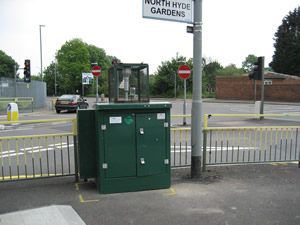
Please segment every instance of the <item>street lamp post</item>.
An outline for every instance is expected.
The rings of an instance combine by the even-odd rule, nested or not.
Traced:
[[[43,72],[42,57],[42,40],[41,31],[41,27],[45,27],[45,25],[39,25],[40,37],[40,52],[41,66],[41,81],[43,81]]]

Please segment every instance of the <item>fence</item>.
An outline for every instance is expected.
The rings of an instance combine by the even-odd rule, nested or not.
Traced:
[[[261,116],[266,117],[300,117],[300,114],[291,114],[287,115],[283,114],[266,114],[262,115],[244,114],[218,114],[213,115],[204,115],[203,142],[203,170],[205,170],[206,165],[219,164],[259,163],[272,162],[300,161],[300,131],[299,133],[300,126],[272,126],[250,127],[208,127],[207,122],[209,117],[256,117],[256,118]]]
[[[18,98],[10,97],[0,97],[0,112],[2,112],[6,113],[7,108],[8,104],[12,102],[17,103],[18,107],[18,109],[20,112],[29,111],[33,112],[34,106],[34,99],[31,97],[16,97]]]
[[[68,121],[73,123],[73,130],[71,133],[51,134],[23,136],[0,137],[0,163],[1,167],[0,174],[0,182],[2,181],[26,179],[31,179],[75,175],[77,181],[78,179],[78,173],[76,144],[75,146],[77,133],[76,126],[76,119],[53,119],[55,120],[27,121],[18,121],[18,126],[27,124],[33,126],[36,124],[47,124],[51,123],[55,124]],[[12,124],[11,122],[0,122],[0,126]],[[25,127],[22,129],[26,129],[29,127]]]
[[[29,126],[42,126],[36,124],[43,124],[67,122],[72,123],[72,132],[67,133],[19,136],[0,137],[0,181],[51,177],[75,175],[76,180],[78,180],[77,149],[76,145],[77,141],[77,136],[76,119],[56,119],[52,120],[28,121],[18,121],[16,125],[12,125],[17,122],[0,122],[0,129],[5,125],[11,125],[11,130],[15,126],[19,126],[27,124]],[[203,170],[206,170],[206,165],[273,162],[300,161],[300,126],[273,126],[251,127],[207,127],[208,114],[204,116],[203,141]],[[191,166],[191,128],[171,128],[171,167]],[[237,115],[209,115],[213,117],[256,117],[261,115],[248,115],[241,114]],[[281,114],[277,115],[263,115],[265,117],[269,116],[276,117],[287,116]],[[288,116],[300,116],[300,114],[293,114]],[[177,118],[183,116],[172,116],[172,118]],[[29,127],[22,127],[21,128],[26,129]],[[14,134],[18,133],[17,129]]]
[[[229,114],[223,115],[204,115],[203,142],[203,149],[202,153],[203,165],[203,170],[206,170],[206,165],[225,164],[258,163],[273,162],[300,161],[300,126],[272,126],[250,127],[208,127],[207,123],[209,117],[254,117],[256,118],[262,115]],[[171,167],[191,166],[191,128],[171,128]],[[265,114],[264,117],[284,117],[288,116],[293,117],[299,117],[300,114],[291,114],[287,115],[281,114],[277,115],[273,114]],[[173,118],[184,117],[179,115],[171,117]],[[189,115],[185,117],[191,117]]]
[[[44,82],[32,80],[29,84],[22,82],[24,81],[18,80],[16,83],[15,80],[11,78],[8,78],[0,77],[0,97],[3,98],[9,98],[14,97],[12,98],[23,97],[30,97],[34,99],[33,106],[33,108],[40,108],[46,106],[47,102],[46,89],[46,83]],[[0,111],[1,113],[1,109],[0,107]]]

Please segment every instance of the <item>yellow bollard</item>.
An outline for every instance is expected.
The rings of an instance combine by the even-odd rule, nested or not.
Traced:
[[[7,107],[7,120],[10,121],[17,121],[18,119],[18,105],[15,103],[9,103]]]

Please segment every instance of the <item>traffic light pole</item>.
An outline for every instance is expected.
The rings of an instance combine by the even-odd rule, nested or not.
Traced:
[[[17,97],[17,79],[16,74],[17,72],[16,65],[14,65],[14,74],[15,88],[15,97]]]
[[[256,102],[256,80],[254,80],[254,102]]]
[[[194,0],[194,21],[193,44],[193,88],[192,111],[192,123],[191,127],[192,131],[191,143],[192,147],[191,165],[191,178],[201,178],[201,161],[202,139],[202,0]]]
[[[261,67],[259,73],[261,73],[261,101],[260,110],[260,114],[264,114],[264,57],[261,57],[257,60],[261,60]],[[261,115],[260,120],[262,120],[265,118],[262,116]]]

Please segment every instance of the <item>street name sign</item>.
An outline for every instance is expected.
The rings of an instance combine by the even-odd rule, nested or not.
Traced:
[[[193,0],[143,0],[143,18],[145,18],[163,20],[179,22],[188,23],[193,23],[193,9],[194,5]]]

